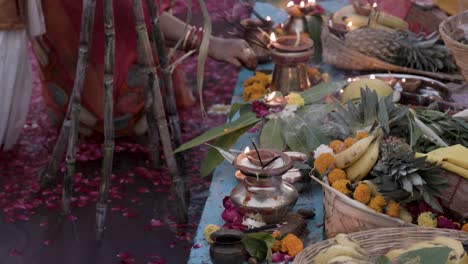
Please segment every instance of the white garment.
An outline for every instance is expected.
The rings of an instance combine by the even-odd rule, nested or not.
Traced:
[[[28,111],[32,89],[32,83],[31,68],[28,55],[28,35],[32,37],[45,33],[45,27],[40,0],[27,0],[27,6],[26,10],[27,18],[27,30],[0,31],[0,146],[5,150],[11,149],[17,141],[21,133]]]

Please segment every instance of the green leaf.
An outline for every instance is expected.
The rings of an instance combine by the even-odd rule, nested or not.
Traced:
[[[241,115],[247,113],[245,112],[251,111],[252,105],[249,103],[235,103],[231,106],[231,110],[230,112],[229,117],[230,121],[238,112]]]
[[[375,261],[374,263],[377,264],[392,264],[392,261],[385,256],[379,256]]]
[[[282,135],[283,123],[280,119],[273,119],[266,122],[262,129],[260,137],[260,144],[262,148],[266,148],[280,150],[280,151],[284,150],[285,144],[285,142]]]
[[[322,98],[331,93],[337,92],[340,89],[344,87],[347,83],[346,81],[338,81],[336,82],[326,82],[328,83],[323,82],[304,91],[300,93],[304,100],[306,105],[311,104],[315,104],[319,103],[323,99]]]
[[[237,156],[227,150],[207,143],[205,143],[209,146],[213,148],[219,152],[223,157],[223,158],[231,164],[233,164]]]
[[[295,168],[301,170],[311,170],[312,168],[311,166],[305,163],[297,161],[293,162],[294,169]]]
[[[241,116],[233,122],[225,124],[215,128],[211,129],[203,134],[185,143],[176,149],[173,153],[177,153],[189,149],[207,142],[222,136],[228,135],[238,130],[257,123],[262,119],[257,118],[255,113],[251,112]]]
[[[214,148],[210,148],[205,158],[201,161],[200,170],[201,177],[205,177],[209,175],[218,165],[222,163],[224,159],[222,155]],[[245,133],[252,127],[256,124],[254,124],[247,126],[227,135],[219,137],[213,144],[214,146],[227,149],[231,148],[235,144],[239,138],[241,136]]]
[[[253,238],[249,236],[245,236],[242,240],[242,244],[243,243],[246,250],[248,252],[250,256],[255,258],[259,261],[264,261],[267,255],[268,247],[265,241],[259,239]]]
[[[446,263],[448,256],[452,249],[447,247],[435,247],[431,248],[425,248],[412,251],[406,253],[402,255],[397,259],[396,264],[417,264],[434,263],[434,264],[441,263]]]

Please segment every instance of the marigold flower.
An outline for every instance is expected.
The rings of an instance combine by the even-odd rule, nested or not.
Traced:
[[[269,75],[267,75],[261,72],[256,72],[255,75],[247,79],[244,83],[244,87],[246,87],[256,83],[263,85],[261,86],[265,86],[270,83],[271,83],[271,76]]]
[[[204,236],[208,243],[213,243],[213,241],[210,236],[211,236],[211,234],[220,229],[220,227],[216,225],[212,224],[209,224],[205,227],[204,232]]]
[[[356,139],[357,142],[359,140],[365,138],[369,136],[369,133],[365,131],[359,131],[356,135],[355,139]]]
[[[297,255],[300,251],[302,251],[304,247],[303,243],[298,237],[293,234],[287,234],[281,241],[281,251],[293,257]]]
[[[275,252],[280,252],[282,248],[282,241],[280,240],[275,240],[274,244],[272,246],[272,251]]]
[[[387,215],[392,217],[399,218],[400,216],[400,206],[397,202],[393,201],[389,201],[387,207],[386,213]]]
[[[400,213],[399,218],[405,222],[407,223],[411,223],[413,222],[413,218],[412,216],[405,208],[401,207],[400,208]]]
[[[288,105],[295,105],[299,108],[303,106],[304,106],[305,102],[303,98],[300,94],[293,92],[286,96],[286,97]]]
[[[371,199],[368,205],[371,208],[377,212],[381,213],[382,211],[383,213],[383,208],[387,203],[387,202],[383,196],[379,195],[376,196],[372,198]]]
[[[468,232],[468,223],[466,223],[462,226],[461,231],[463,231]]]
[[[346,179],[347,180],[339,180],[335,181],[332,185],[333,188],[346,195],[348,195],[352,192],[348,189],[348,184],[352,183],[350,181]]]
[[[371,191],[369,187],[366,183],[361,182],[360,181],[358,185],[355,189],[353,194],[353,198],[358,201],[362,203],[367,205],[369,202],[371,198]]]
[[[346,146],[344,142],[340,140],[332,140],[329,145],[333,150],[335,154],[337,154],[345,150],[346,148]]]
[[[281,236],[281,232],[278,230],[277,230],[273,232],[271,236],[276,239],[280,237]]]
[[[344,143],[347,148],[351,147],[355,142],[356,144],[356,140],[353,138],[349,137],[345,139]]]
[[[329,173],[327,177],[330,184],[333,184],[335,181],[340,180],[346,180],[346,172],[341,169],[335,168]]]
[[[432,212],[424,212],[419,215],[417,219],[417,224],[421,226],[435,228],[437,225],[437,220],[435,216]]]
[[[326,173],[329,168],[332,168],[333,165],[335,160],[333,155],[330,153],[324,153],[320,155],[319,155],[315,161],[314,162],[314,167],[318,172],[318,173],[322,175]]]
[[[249,86],[244,87],[243,96],[244,101],[248,102],[259,99],[260,98],[264,96],[266,92],[266,87],[259,83],[254,83]]]

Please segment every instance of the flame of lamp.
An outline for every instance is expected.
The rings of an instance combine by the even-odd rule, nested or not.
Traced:
[[[299,45],[295,45],[297,38],[296,36],[289,35],[280,37],[272,45],[272,57],[275,64],[273,75],[272,89],[282,92],[283,96],[295,91],[301,91],[310,87],[311,85],[308,75],[308,61],[312,58],[314,51],[314,46],[313,41],[309,38],[301,36]]]

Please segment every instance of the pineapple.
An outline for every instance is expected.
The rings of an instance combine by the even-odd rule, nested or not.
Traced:
[[[345,36],[345,45],[352,49],[360,52],[368,56],[376,58],[389,63],[415,69],[434,72],[443,71],[451,72],[455,70],[456,66],[453,61],[449,51],[444,45],[438,43],[440,39],[440,35],[435,32],[427,37],[404,31],[366,28],[361,28],[348,32]]]
[[[407,202],[422,199],[436,210],[441,211],[443,210],[435,197],[440,196],[444,188],[448,186],[446,180],[441,174],[441,170],[439,166],[425,162],[425,157],[419,158],[414,158],[414,153],[411,148],[404,139],[391,136],[381,141],[380,152],[381,156],[376,164],[370,174],[375,178],[371,181],[376,185],[378,190],[385,198],[401,202]]]

